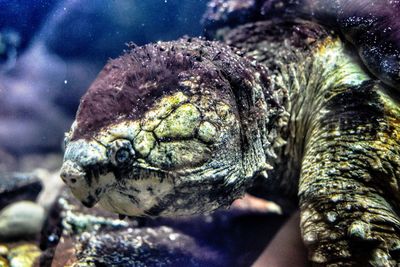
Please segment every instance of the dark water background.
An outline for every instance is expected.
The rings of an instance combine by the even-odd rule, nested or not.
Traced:
[[[48,0],[44,1],[34,0],[0,0],[0,166],[10,156],[20,156],[25,154],[61,151],[61,146],[64,132],[69,128],[79,103],[79,98],[85,91],[109,58],[114,58],[121,54],[126,47],[126,42],[133,42],[139,45],[162,40],[173,40],[184,35],[199,36],[202,32],[200,21],[206,6],[206,0],[143,0]]]

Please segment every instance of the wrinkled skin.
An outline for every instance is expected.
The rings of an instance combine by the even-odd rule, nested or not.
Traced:
[[[271,177],[299,197],[301,234],[303,241],[309,251],[309,260],[316,266],[395,266],[400,263],[399,203],[400,153],[400,112],[397,83],[391,75],[388,82],[384,73],[375,73],[386,85],[365,69],[357,54],[351,50],[341,35],[313,22],[292,19],[283,21],[275,19],[248,24],[224,31],[219,35],[225,43],[238,49],[232,49],[219,43],[195,39],[156,44],[134,49],[117,59],[109,62],[83,98],[73,127],[67,135],[62,177],[77,198],[90,207],[97,202],[105,208],[124,215],[141,216],[169,216],[190,214],[209,211],[229,205],[232,200],[240,196],[257,176]]]

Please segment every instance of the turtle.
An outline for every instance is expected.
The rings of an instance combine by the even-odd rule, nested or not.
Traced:
[[[400,259],[399,181],[400,177],[399,28],[395,21],[395,11],[400,9],[399,1],[304,1],[214,0],[209,3],[204,22],[208,34],[220,40],[213,41],[202,38],[184,38],[174,41],[154,43],[138,47],[134,44],[121,56],[108,62],[81,100],[75,120],[65,138],[65,150],[61,176],[72,192],[85,206],[92,207],[97,203],[106,209],[124,216],[182,216],[213,211],[230,205],[232,201],[242,196],[256,179],[272,180],[298,199],[302,239],[309,252],[309,259],[313,266],[398,266]]]

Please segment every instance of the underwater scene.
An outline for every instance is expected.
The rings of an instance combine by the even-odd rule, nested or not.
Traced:
[[[0,0],[0,267],[57,266],[211,266],[299,267],[308,266],[400,266],[400,16],[400,0],[13,0]]]

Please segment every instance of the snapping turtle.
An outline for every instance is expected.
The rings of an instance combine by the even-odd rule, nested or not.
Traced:
[[[210,2],[206,26],[222,38],[223,42],[214,42],[201,39],[184,39],[132,48],[119,58],[109,61],[82,99],[75,121],[66,137],[66,147],[61,176],[76,197],[89,207],[98,203],[104,208],[123,215],[140,216],[169,216],[193,214],[228,206],[233,200],[241,196],[258,176],[268,177],[297,193],[301,212],[301,228],[303,240],[309,250],[309,258],[315,266],[395,266],[400,263],[400,233],[399,204],[400,153],[399,60],[397,35],[399,27],[386,30],[387,43],[379,41],[386,35],[378,32],[383,23],[379,12],[358,8],[362,1],[347,1],[355,4],[349,6],[338,0],[333,8],[336,13],[326,15],[326,1],[305,1],[300,4],[296,1],[218,1]],[[283,10],[281,19],[268,15],[275,9]],[[345,36],[359,48],[360,57],[345,40]],[[393,9],[399,10],[399,1],[389,1]],[[329,15],[328,26],[322,26],[321,18]],[[367,39],[375,36],[374,42]]]

